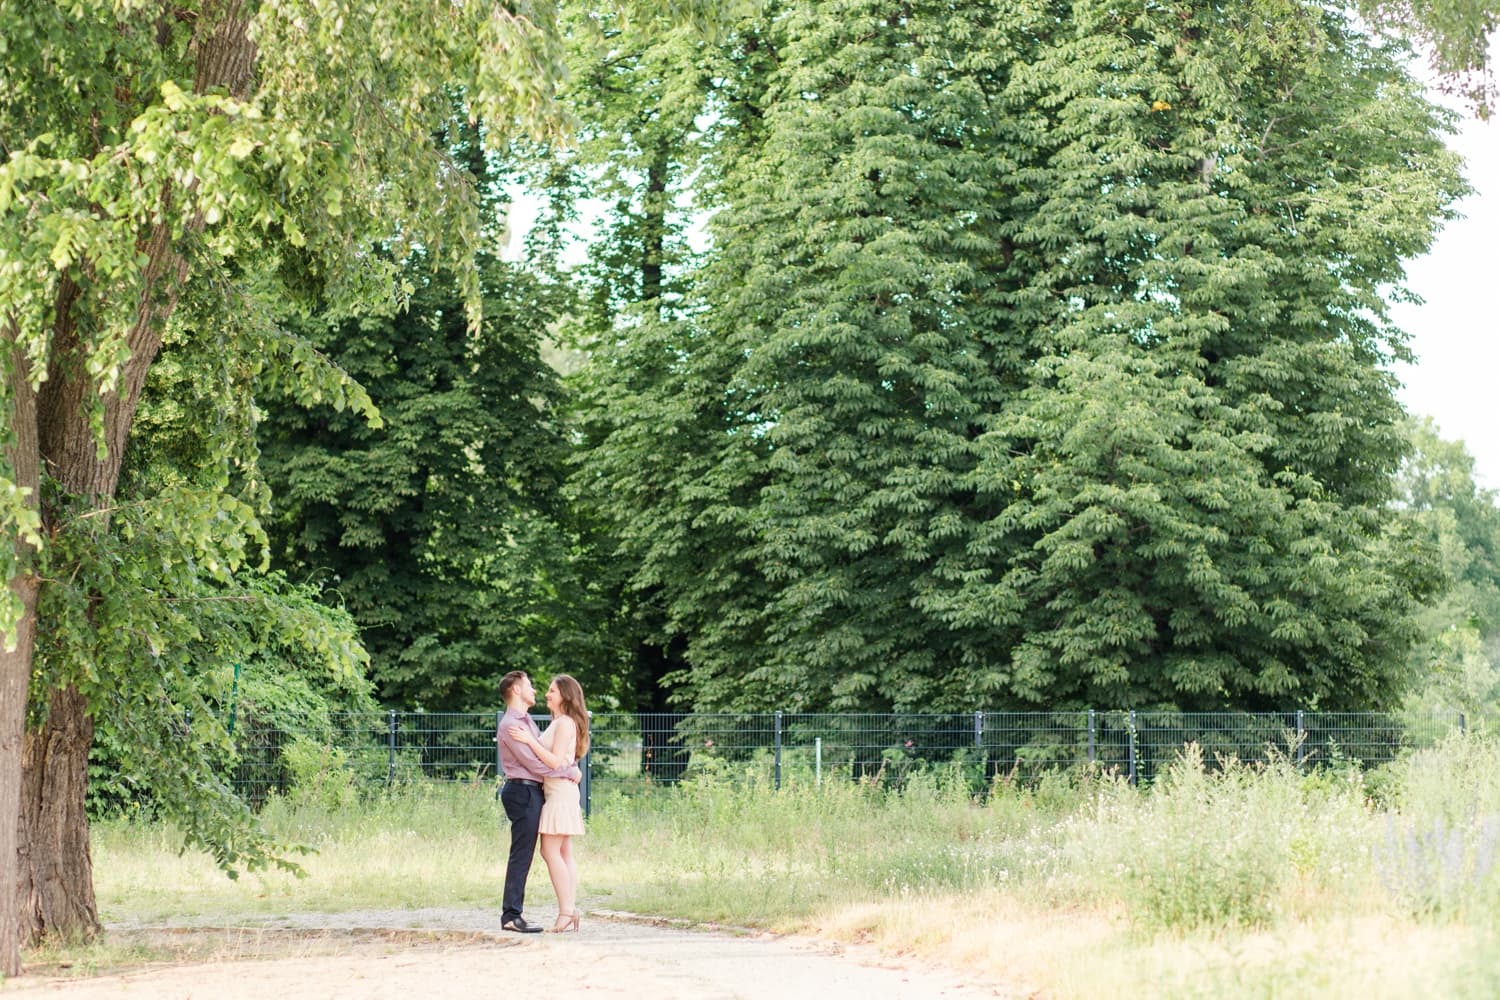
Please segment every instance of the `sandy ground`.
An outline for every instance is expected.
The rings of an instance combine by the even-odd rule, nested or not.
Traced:
[[[542,999],[559,991],[612,1000],[895,1000],[929,998],[956,1000],[1018,996],[998,986],[971,982],[961,973],[890,959],[868,949],[800,938],[687,928],[597,911],[586,914],[580,934],[517,935],[500,931],[497,913],[474,910],[419,910],[397,912],[302,915],[235,928],[114,926],[110,935],[150,944],[171,944],[174,953],[194,955],[184,961],[76,979],[43,972],[0,984],[0,998],[66,997],[70,1000],[230,1000],[248,998],[280,1000],[473,998],[497,994]]]

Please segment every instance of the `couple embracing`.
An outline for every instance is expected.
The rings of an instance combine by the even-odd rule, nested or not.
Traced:
[[[584,833],[579,787],[581,772],[576,763],[588,752],[589,722],[580,685],[569,675],[557,675],[546,692],[546,703],[553,719],[543,734],[527,711],[536,701],[533,684],[526,672],[514,671],[503,676],[499,690],[506,707],[497,732],[501,768],[505,779],[500,796],[511,825],[511,842],[504,885],[502,928],[526,934],[543,930],[522,917],[526,884],[538,839],[558,902],[558,917],[552,931],[578,930],[581,916],[576,904],[577,869],[570,839]]]

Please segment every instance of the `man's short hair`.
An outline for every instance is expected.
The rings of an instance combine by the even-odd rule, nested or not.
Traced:
[[[503,676],[499,684],[499,693],[502,701],[508,703],[510,693],[515,686],[528,676],[526,672],[517,670],[509,672]]]

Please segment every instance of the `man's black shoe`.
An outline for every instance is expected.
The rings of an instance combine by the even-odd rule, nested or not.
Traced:
[[[541,933],[543,929],[539,926],[530,924],[521,917],[517,917],[502,924],[503,930],[521,933]]]

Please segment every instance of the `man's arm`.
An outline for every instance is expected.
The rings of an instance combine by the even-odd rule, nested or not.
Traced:
[[[508,732],[508,726],[503,726],[499,736],[504,746],[508,749],[516,763],[534,780],[541,781],[548,777],[562,778],[577,782],[581,780],[581,771],[576,764],[568,763],[552,768],[540,759],[532,748],[523,742],[510,736]]]

